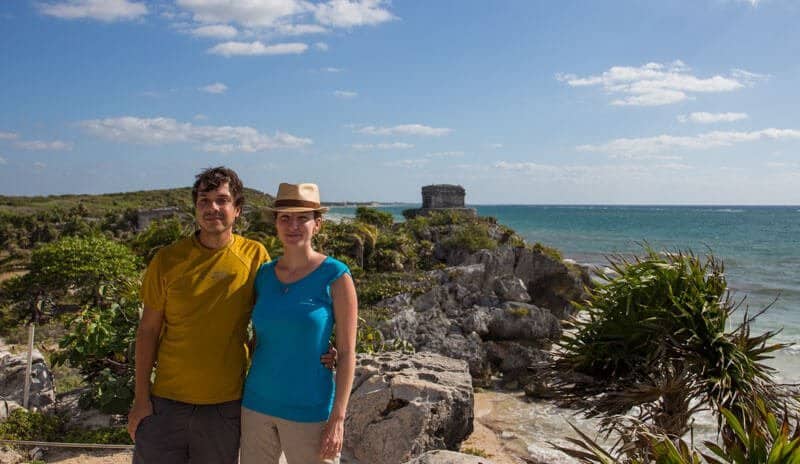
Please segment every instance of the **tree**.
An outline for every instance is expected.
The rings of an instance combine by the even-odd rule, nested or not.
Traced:
[[[109,412],[125,412],[133,396],[133,369],[131,345],[134,339],[140,304],[136,295],[142,262],[130,249],[102,236],[66,237],[55,242],[38,247],[32,254],[28,274],[6,282],[4,295],[13,302],[20,314],[35,321],[44,316],[69,310],[72,314],[67,324],[68,333],[60,342],[61,351],[52,359],[56,365],[68,362],[79,369],[90,389],[85,398]]]
[[[774,370],[762,363],[774,351],[783,348],[784,344],[768,344],[775,332],[752,336],[750,330],[751,318],[745,310],[742,323],[728,330],[728,322],[738,306],[729,298],[722,263],[710,254],[703,259],[685,252],[659,254],[646,247],[644,257],[611,262],[615,275],[604,275],[606,283],[595,288],[589,301],[580,307],[583,314],[572,322],[572,330],[567,330],[560,344],[561,350],[553,365],[560,378],[554,385],[564,404],[577,407],[590,416],[600,416],[606,430],[624,428],[625,414],[637,407],[636,419],[650,427],[651,431],[675,438],[686,433],[691,416],[701,408],[709,407],[717,416],[724,442],[729,443],[736,438],[729,421],[724,421],[721,411],[726,410],[742,423],[757,420],[756,398],[760,398],[771,412],[793,401],[770,376]]]

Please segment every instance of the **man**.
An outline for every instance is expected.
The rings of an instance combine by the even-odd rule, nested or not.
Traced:
[[[263,245],[233,233],[233,225],[241,213],[244,200],[242,183],[235,172],[224,167],[208,168],[197,176],[192,191],[198,230],[192,237],[180,240],[160,250],[150,263],[144,275],[141,292],[144,308],[136,338],[136,374],[135,399],[129,415],[128,431],[135,442],[133,464],[183,463],[202,464],[235,464],[238,459],[240,427],[240,403],[247,359],[245,345],[250,314],[254,299],[253,284],[257,269],[270,258]],[[155,364],[155,378],[151,387],[151,373]]]

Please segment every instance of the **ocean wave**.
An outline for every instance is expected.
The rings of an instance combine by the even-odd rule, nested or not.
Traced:
[[[712,209],[711,212],[732,213],[742,213],[746,211],[743,209],[739,209],[724,208],[720,209]]]

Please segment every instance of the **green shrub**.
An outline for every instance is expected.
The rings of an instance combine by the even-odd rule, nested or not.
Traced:
[[[536,242],[531,246],[531,250],[537,253],[543,254],[552,258],[557,261],[563,261],[563,256],[559,250],[555,248],[546,246],[538,242]]]
[[[184,225],[179,219],[173,218],[171,219],[157,220],[150,223],[147,229],[138,234],[131,242],[131,248],[143,259],[145,263],[149,263],[158,251],[165,246],[170,244],[182,238],[190,236],[192,232],[192,227]]]
[[[69,443],[82,443],[105,444],[133,444],[126,427],[104,427],[95,429],[80,429],[68,431],[64,436],[63,441]]]
[[[427,291],[431,288],[432,284],[428,277],[422,274],[394,273],[375,273],[371,274],[367,274],[356,282],[356,288],[360,305],[370,305],[378,302],[384,299],[403,293],[411,293],[415,295],[421,294]]]
[[[63,432],[64,426],[64,421],[58,416],[45,414],[38,412],[29,412],[24,409],[17,409],[12,412],[5,421],[0,423],[0,438],[7,440],[48,441],[57,441]]]
[[[444,241],[446,247],[464,249],[472,253],[482,249],[486,249],[491,250],[496,248],[498,243],[489,236],[488,226],[483,223],[475,222],[466,225],[457,229],[452,236]]]
[[[357,221],[373,225],[381,229],[391,227],[394,221],[393,214],[373,208],[361,207],[357,207],[355,216]]]

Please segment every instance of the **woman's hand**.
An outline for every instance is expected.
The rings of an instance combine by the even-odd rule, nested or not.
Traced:
[[[344,418],[331,418],[326,424],[322,433],[320,448],[320,457],[323,459],[335,459],[341,451],[343,445],[344,425]]]

